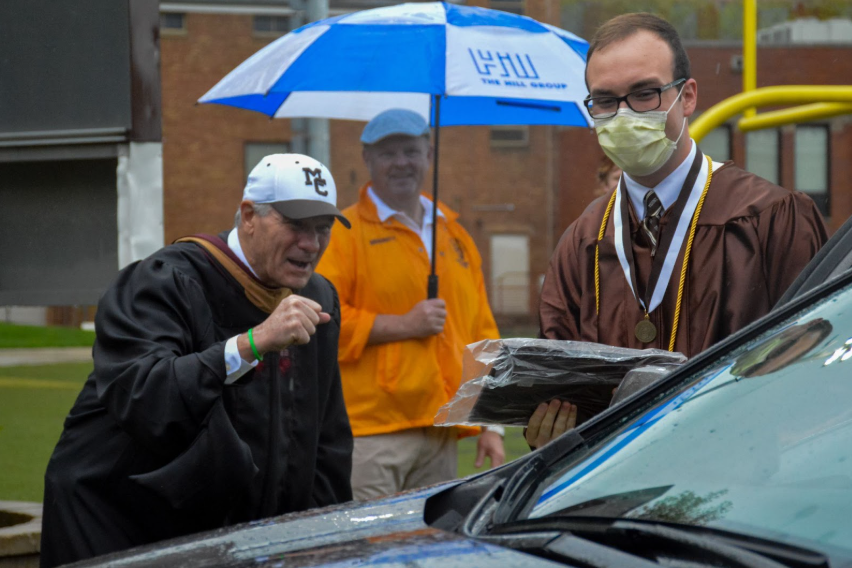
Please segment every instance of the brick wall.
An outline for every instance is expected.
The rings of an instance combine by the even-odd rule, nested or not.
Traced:
[[[165,238],[167,243],[182,235],[198,232],[217,232],[231,226],[245,183],[244,142],[288,142],[290,138],[289,122],[277,120],[272,121],[263,115],[217,105],[196,105],[196,101],[221,78],[270,41],[253,37],[251,16],[192,14],[186,16],[186,35],[164,36],[161,41],[161,75],[163,94],[164,210]]]
[[[757,87],[777,85],[844,85],[852,75],[852,50],[848,47],[811,47],[792,48],[758,48],[757,75]],[[596,143],[594,133],[567,128],[560,135],[559,218],[556,231],[562,230],[580,215],[592,198],[591,190],[595,182],[594,174],[600,159],[603,155]],[[698,84],[698,112],[704,112],[713,105],[742,91],[742,75],[732,70],[730,64],[732,56],[741,54],[740,46],[721,46],[696,45],[687,47],[693,75]],[[828,221],[830,230],[835,231],[852,213],[852,194],[848,181],[852,168],[852,116],[830,118],[819,123],[830,124],[830,195],[832,214]],[[782,127],[780,160],[781,186],[795,190],[794,145],[795,126]],[[745,163],[745,134],[736,130],[734,122],[731,148],[732,158],[742,168]]]
[[[161,42],[163,115],[165,242],[194,232],[216,232],[230,227],[245,182],[244,147],[245,142],[290,142],[289,122],[237,109],[215,105],[195,105],[195,101],[227,73],[271,40],[252,36],[251,16],[187,13],[185,35],[164,35]],[[489,244],[492,234],[512,233],[530,236],[530,295],[531,319],[536,315],[538,277],[545,272],[551,251],[567,226],[583,211],[592,199],[596,168],[602,155],[592,130],[541,126],[529,128],[529,144],[519,148],[492,148],[489,127],[452,127],[441,129],[439,186],[441,199],[460,214],[460,220],[473,237],[483,257],[487,283],[489,272]],[[802,47],[798,48],[761,48],[758,53],[758,85],[793,84],[843,84],[852,74],[850,48]],[[695,45],[688,48],[699,89],[699,111],[741,90],[742,76],[730,69],[731,56],[741,53],[740,47]],[[356,201],[358,187],[368,179],[358,140],[363,122],[330,121],[331,169],[338,187],[341,208]],[[831,172],[832,230],[852,214],[852,194],[845,183],[852,171],[852,129],[847,118],[831,119]],[[529,16],[552,22],[558,17],[558,5],[552,0],[528,0],[526,6]],[[782,183],[792,188],[792,132],[784,134]],[[743,135],[736,132],[732,138],[732,157],[742,166],[744,157]],[[424,189],[431,190],[431,173]],[[512,206],[512,211],[500,210],[501,206]]]
[[[270,41],[266,38],[253,38],[251,16],[191,14],[186,14],[186,34],[164,35],[161,42],[163,118],[165,238],[167,243],[182,235],[200,232],[217,232],[230,227],[247,174],[243,162],[244,142],[289,142],[291,134],[288,120],[271,120],[257,113],[216,105],[195,105],[195,101],[231,70]],[[557,213],[556,200],[558,151],[558,134],[554,127],[540,126],[529,128],[529,145],[517,148],[492,148],[489,127],[450,127],[441,129],[439,190],[441,200],[460,213],[460,221],[472,235],[483,257],[486,282],[489,274],[489,239],[494,233],[513,233],[530,235],[530,278],[536,283],[549,258]],[[330,120],[331,160],[329,166],[337,184],[341,209],[355,202],[358,189],[368,178],[362,159],[359,138],[364,122]],[[553,20],[559,12],[546,9],[551,0],[528,0],[529,13]],[[537,305],[537,286],[530,286],[531,314]],[[495,211],[493,206],[512,205],[513,211]],[[431,192],[431,172],[423,189]]]

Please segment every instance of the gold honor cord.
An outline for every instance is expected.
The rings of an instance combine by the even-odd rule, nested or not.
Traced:
[[[697,224],[712,177],[712,159],[707,155],[708,167],[707,179],[693,217],[681,271],[676,306],[668,351],[674,351],[680,314],[687,269]],[[617,189],[613,193],[606,210],[601,225],[595,252],[595,268],[594,272],[595,282],[596,314],[599,314],[600,296],[599,243],[603,238],[608,220],[615,202]]]
[[[594,269],[596,304],[596,314],[599,314],[600,295],[599,292],[600,285],[599,254],[599,242],[603,239],[607,223],[616,199],[616,195],[618,190],[616,186],[616,190],[614,191],[606,209],[600,229],[595,251],[595,265]]]

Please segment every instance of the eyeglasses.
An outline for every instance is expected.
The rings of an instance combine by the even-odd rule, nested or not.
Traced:
[[[621,97],[608,96],[594,97],[587,97],[583,102],[592,118],[608,118],[616,115],[621,102],[626,102],[629,108],[636,112],[649,112],[657,109],[662,105],[661,98],[662,92],[686,82],[686,78],[681,78],[660,87],[643,88]]]

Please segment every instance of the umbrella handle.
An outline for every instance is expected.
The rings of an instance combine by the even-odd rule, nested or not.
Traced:
[[[427,298],[432,299],[437,298],[438,294],[438,276],[435,274],[429,274],[427,281]]]
[[[431,270],[427,282],[427,299],[433,299],[438,297],[438,277],[436,273],[437,241],[437,237],[438,227],[437,223],[438,203],[438,168],[440,132],[440,95],[434,95],[434,114],[435,136],[434,152],[433,175],[433,197],[432,220],[432,234],[431,238],[432,246]]]

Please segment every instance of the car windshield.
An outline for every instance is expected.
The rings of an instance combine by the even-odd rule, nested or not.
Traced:
[[[847,287],[707,366],[664,402],[650,407],[579,457],[569,455],[539,487],[528,516],[567,515],[623,517],[712,527],[834,552],[852,552],[852,523],[847,522],[852,508],[852,360],[852,290]]]

